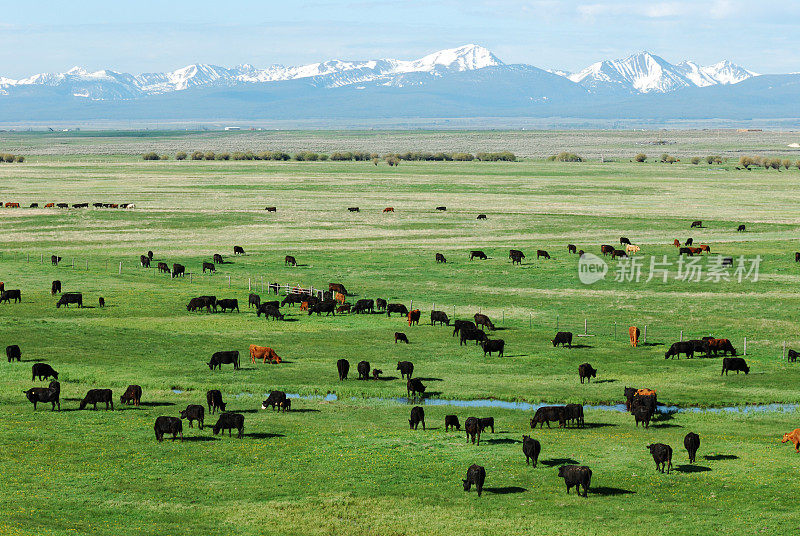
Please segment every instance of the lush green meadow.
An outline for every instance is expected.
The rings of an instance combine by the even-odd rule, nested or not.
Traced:
[[[398,360],[411,360],[433,399],[601,404],[620,403],[624,386],[656,388],[663,404],[709,407],[798,402],[797,365],[782,360],[782,346],[799,349],[800,269],[793,261],[800,229],[800,171],[738,171],[732,166],[614,162],[569,164],[529,160],[513,163],[404,163],[397,168],[363,162],[143,162],[126,155],[87,158],[79,154],[38,156],[34,152],[24,163],[0,166],[0,200],[20,202],[131,202],[136,209],[0,209],[0,281],[22,291],[22,304],[0,304],[1,345],[20,344],[24,361],[0,368],[0,497],[6,499],[1,532],[24,534],[119,533],[365,534],[546,533],[618,534],[638,521],[657,534],[693,534],[713,529],[737,533],[775,532],[798,525],[792,490],[799,458],[779,437],[798,426],[797,413],[683,413],[662,416],[648,431],[634,428],[632,416],[611,411],[588,410],[586,430],[535,430],[543,448],[539,468],[525,467],[520,442],[532,414],[518,410],[426,405],[427,431],[409,431],[405,384],[395,369]],[[286,306],[287,322],[268,321],[247,309],[248,285],[267,300],[261,281],[326,288],[329,282],[343,282],[355,299],[381,297],[423,310],[420,327],[383,315],[311,316]],[[222,438],[184,426],[186,442],[156,444],[151,426],[157,415],[175,415],[189,403],[204,403],[206,389],[219,388],[231,410],[245,412],[245,439]],[[691,237],[723,256],[761,258],[758,281],[676,281],[678,254],[671,241]],[[642,280],[614,281],[622,260],[610,261],[607,279],[588,286],[578,281],[578,256],[567,254],[567,243],[599,255],[599,244],[617,244],[621,235],[641,246]],[[745,336],[750,375],[720,376],[721,358],[664,360],[664,351],[682,337],[728,337],[741,353]],[[476,345],[459,346],[451,328],[428,325],[433,305],[460,319],[486,312],[499,328],[490,337],[506,340],[506,357],[486,357]],[[60,372],[63,411],[33,410],[20,391],[41,383],[30,381],[30,364],[43,359]],[[145,405],[112,411],[75,411],[88,388],[111,387],[117,398],[131,382],[143,386]],[[443,416],[494,416],[499,428],[478,446],[467,445],[463,433],[444,432]],[[595,473],[588,500],[566,493],[556,467],[573,461],[589,465]],[[241,313],[188,313],[185,307],[191,297],[208,294],[239,300]],[[138,257],[151,249],[157,261],[184,263],[191,276],[173,279],[139,267]],[[272,388],[304,395],[287,415],[257,409]],[[462,492],[460,480],[472,462],[487,467],[487,488],[482,498]],[[675,449],[673,475],[656,474],[646,444],[667,442]],[[213,351],[238,349],[244,358],[241,370],[210,371],[206,363]],[[48,289],[57,278],[65,291],[83,291],[85,308],[57,309]],[[251,364],[246,354],[249,344],[272,346],[286,361],[279,365]],[[702,435],[697,468],[689,469],[682,439],[689,430]],[[672,262],[667,282],[647,279],[651,256]],[[363,359],[384,372],[380,381],[356,381],[355,363]],[[577,348],[554,348],[549,342],[557,330],[574,331]],[[626,332],[629,325],[647,326],[647,343],[632,349]],[[587,361],[600,371],[596,382],[580,385],[576,366]],[[227,259],[214,276],[202,274],[201,265],[217,252]],[[351,361],[351,380],[338,382],[335,363],[340,357]],[[510,265],[508,248],[522,249],[527,257],[521,266]],[[483,249],[490,259],[468,261],[470,249]],[[411,344],[394,344],[394,331],[405,331]],[[299,267],[283,266],[286,253],[298,257]],[[551,260],[536,260],[536,249],[548,250]],[[242,245],[248,255],[233,257],[233,245]],[[448,257],[447,265],[433,262],[436,251]],[[57,268],[48,262],[52,253],[64,258]],[[688,229],[695,219],[703,219],[703,229]],[[333,403],[312,397],[336,393]]]

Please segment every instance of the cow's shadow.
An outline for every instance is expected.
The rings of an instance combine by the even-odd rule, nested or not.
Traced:
[[[418,377],[417,379],[421,381],[438,382],[440,382],[444,380],[440,378]]]
[[[484,439],[483,442],[490,444],[518,444],[522,442],[516,439],[506,438],[497,438],[495,439]]]
[[[602,496],[614,496],[632,494],[636,493],[635,491],[612,487],[607,487],[604,486],[600,487],[590,487],[590,493]]]
[[[662,428],[683,428],[683,426],[681,425],[666,423],[660,423],[656,424],[651,424],[651,426],[649,427],[661,429]]]
[[[595,428],[614,427],[618,426],[617,424],[609,423],[584,423],[584,428],[595,429]]]
[[[664,343],[639,343],[638,346],[644,346],[648,347],[659,346],[664,346]]]
[[[570,347],[573,349],[590,349],[594,348],[594,346],[583,344],[574,344]]]
[[[399,377],[391,376],[383,376],[383,377],[376,378],[379,380],[377,381],[388,381],[397,380],[398,378]]]
[[[602,380],[596,380],[592,383],[600,384],[601,383],[611,383],[619,381],[615,379],[604,379]]]
[[[149,407],[174,406],[176,404],[172,402],[140,402],[140,406]],[[134,406],[122,406],[120,407],[134,408],[136,407]]]
[[[483,488],[484,491],[495,494],[509,494],[522,493],[528,491],[526,488],[515,486],[505,486],[501,487],[489,487]]]
[[[282,438],[286,436],[284,434],[270,433],[264,433],[258,432],[260,433],[250,433],[242,434],[246,437],[257,439]]]
[[[317,409],[305,408],[300,408],[296,409],[292,409],[287,413],[306,413],[319,412],[321,411]]]
[[[552,467],[569,464],[578,464],[579,462],[571,458],[554,458],[549,460],[539,460],[539,463],[548,467]]]
[[[521,357],[527,357],[530,355],[528,354],[504,354],[504,357],[512,358]]]
[[[219,439],[215,437],[211,436],[184,436],[183,441],[194,442],[202,442],[215,441],[219,441]],[[167,440],[165,437],[165,441]],[[171,437],[169,440],[171,441]]]
[[[693,473],[706,472],[711,471],[711,468],[703,466],[688,464],[690,465],[678,465],[673,468],[677,471],[684,473]]]
[[[703,459],[711,461],[732,460],[738,459],[739,457],[735,455],[719,454],[712,455],[707,455],[703,456]]]

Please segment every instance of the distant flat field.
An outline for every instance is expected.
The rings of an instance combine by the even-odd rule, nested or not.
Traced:
[[[0,346],[19,344],[23,361],[0,366],[0,497],[7,499],[0,520],[11,534],[344,534],[348,535],[561,534],[578,530],[590,534],[619,534],[642,522],[654,534],[790,532],[800,520],[793,502],[800,457],[780,436],[800,425],[797,410],[744,413],[664,413],[645,431],[627,413],[587,409],[585,429],[530,429],[531,411],[447,405],[447,401],[501,400],[537,403],[619,404],[626,386],[654,388],[662,404],[706,408],[800,402],[799,364],[786,362],[783,349],[799,349],[800,265],[793,260],[800,247],[800,170],[736,170],[734,160],[722,165],[630,163],[632,154],[766,154],[769,142],[785,157],[791,134],[748,133],[737,146],[730,131],[715,139],[692,132],[583,133],[583,145],[557,147],[588,155],[617,154],[616,162],[554,163],[534,158],[557,150],[544,133],[154,133],[148,138],[91,134],[1,135],[3,151],[30,155],[24,164],[0,164],[0,201],[41,208],[0,209],[0,281],[22,292],[22,303],[0,304]],[[295,150],[367,149],[381,152],[400,140],[419,150],[509,150],[531,157],[516,163],[404,162],[394,169],[383,162],[142,162],[140,152],[207,148]],[[262,285],[270,282],[323,288],[336,281],[348,287],[348,301],[380,297],[422,310],[420,326],[383,314],[316,316],[285,305],[283,322],[258,317],[247,304],[250,291],[275,300]],[[209,414],[203,432],[184,423],[185,442],[156,444],[152,424],[158,415],[176,416],[188,404],[204,404],[207,389],[220,389],[229,409],[245,414],[245,438],[213,436]],[[588,286],[578,278],[578,256],[567,252],[568,243],[599,256],[601,243],[619,246],[622,235],[640,247],[641,281],[614,281],[627,262],[604,257],[610,270],[605,279]],[[722,356],[664,359],[671,342],[708,335],[728,338],[751,367],[750,373],[721,376]],[[506,341],[505,357],[487,356],[473,342],[461,346],[451,327],[429,325],[433,307],[461,320],[482,311],[496,324],[489,337]],[[34,361],[46,361],[60,373],[62,411],[34,410],[21,391],[48,383],[29,379]],[[411,360],[434,405],[425,405],[427,430],[409,431],[405,383],[396,367],[399,360]],[[479,447],[466,443],[464,432],[444,432],[444,415],[496,417],[496,433],[485,432]],[[760,260],[759,275],[714,282],[705,276],[717,255]],[[672,240],[710,245],[699,281],[676,280],[680,258]],[[589,464],[594,474],[588,500],[567,493],[556,471],[565,463]],[[188,313],[186,303],[199,294],[239,300],[240,313]],[[112,388],[116,410],[77,411],[79,401],[90,388]],[[672,475],[657,474],[645,445],[666,442],[675,450]],[[302,395],[287,415],[258,408],[273,388]],[[463,492],[461,480],[472,462],[487,467],[484,496]],[[208,370],[208,359],[219,350],[239,350],[243,369]],[[56,308],[51,281],[61,280],[64,292],[83,292],[85,307]],[[249,344],[272,346],[285,361],[278,366],[249,362]],[[520,441],[526,433],[543,443],[539,468],[526,467]],[[135,203],[135,209],[43,208],[48,203]],[[121,408],[118,398],[130,383],[143,386],[143,406]],[[689,430],[702,435],[697,464],[689,466],[682,441]],[[183,263],[190,275],[174,279],[154,271],[156,262]],[[382,371],[379,380],[357,380],[356,364],[363,360]],[[646,280],[651,261],[667,258],[667,280]],[[572,331],[574,348],[554,348],[551,340],[557,331]],[[591,383],[579,383],[577,365],[589,362],[599,371]],[[648,327],[637,349],[629,345],[628,326]],[[635,143],[664,138],[679,144],[647,150]],[[201,270],[216,252],[225,257],[212,276]],[[350,379],[338,381],[336,360],[350,360]],[[141,268],[138,256],[154,251],[153,269]],[[526,253],[521,265],[510,264],[510,247]],[[468,260],[474,249],[484,250],[488,260]],[[394,343],[394,332],[407,333],[410,344]],[[296,256],[299,266],[285,266],[286,254]],[[247,255],[233,256],[233,245],[242,245]],[[579,133],[551,133],[558,141]],[[272,136],[259,148],[251,140]]]

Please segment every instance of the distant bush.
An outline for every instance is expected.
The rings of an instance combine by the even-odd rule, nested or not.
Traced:
[[[383,159],[388,161],[389,158],[398,161],[438,161],[442,162],[455,161],[517,161],[516,155],[508,151],[496,152],[483,152],[474,154],[463,152],[441,152],[412,151],[401,153],[387,153],[382,156],[377,153],[365,151],[335,151],[329,155],[307,150],[303,150],[291,155],[281,151],[263,151],[258,153],[238,151],[231,153],[216,153],[212,151],[194,151],[189,155],[183,151],[179,152],[175,155],[176,160],[184,160],[188,158],[192,160],[238,160],[285,161],[289,160],[302,161],[355,161],[372,162]],[[563,161],[582,161],[579,156],[568,153],[562,153],[556,157],[573,158],[579,159]]]
[[[722,164],[723,160],[721,156],[717,155],[710,155],[706,157],[706,161],[709,165],[714,164],[718,164],[716,165]]]
[[[216,155],[216,160],[221,160],[225,161],[230,160],[231,156],[230,153],[226,153],[221,153]]]
[[[400,163],[400,158],[394,155],[387,155],[385,158],[387,163],[390,167],[393,166],[398,166]]]
[[[755,165],[754,159],[752,157],[746,156],[741,156],[739,160],[739,165],[743,167],[744,169],[748,170],[751,166]]]
[[[216,155],[215,154],[213,151],[206,151],[204,155],[204,159],[208,161],[215,160]]]
[[[187,153],[182,151],[181,151],[176,154],[175,159],[181,161],[186,159],[187,157]]]
[[[302,151],[297,153],[293,156],[294,160],[299,161],[315,161],[319,160],[319,154],[314,152],[308,151]]]
[[[699,164],[701,160],[700,157],[692,157],[690,161],[691,161],[692,164],[697,165]]]
[[[786,159],[785,159],[781,161],[783,168],[787,170],[791,167],[791,163],[790,160]]]
[[[196,151],[192,153],[191,158],[193,160],[203,160],[205,154],[199,151]]]
[[[634,161],[637,162],[641,163],[646,162],[647,158],[647,155],[643,153],[638,154],[634,156]]]
[[[16,162],[19,163],[23,163],[25,159],[23,155],[15,155],[6,153],[2,153],[0,156],[0,163],[12,163]]]
[[[549,161],[568,162],[582,162],[583,158],[574,153],[564,152],[552,156],[548,158]]]
[[[516,156],[512,153],[508,151],[501,151],[503,152],[485,153],[477,153],[475,156],[476,159],[480,161],[492,161],[490,162],[504,161],[513,162],[517,160]]]
[[[458,152],[460,153],[453,153],[452,156],[452,160],[455,161],[471,161],[475,158],[472,154],[468,153],[464,153]]]
[[[169,160],[169,156],[165,154],[162,154],[159,159],[164,161]]]
[[[147,152],[149,153],[144,153],[142,156],[143,160],[148,161],[160,160],[160,159],[159,155],[155,152]]]
[[[16,162],[19,163],[23,163],[25,159],[25,157],[21,155],[18,155],[16,158]]]

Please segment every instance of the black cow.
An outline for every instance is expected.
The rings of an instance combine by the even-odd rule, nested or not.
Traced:
[[[437,263],[445,263],[447,262],[445,257],[444,255],[440,253],[436,253],[435,255],[435,259]]]
[[[689,237],[685,242],[684,246],[692,246],[693,244],[693,238]]]
[[[308,294],[292,293],[286,295],[284,299],[281,301],[280,306],[289,305],[290,307],[296,304],[301,304],[305,301],[308,301],[310,297]]]
[[[491,321],[488,316],[480,313],[477,313],[473,316],[476,326],[483,326],[494,331],[495,327]]]
[[[474,417],[469,417],[465,422],[465,427],[467,442],[469,443],[471,439],[472,444],[476,444],[476,439],[479,446],[480,440],[481,431],[478,419]]]
[[[182,421],[178,418],[170,416],[158,416],[154,425],[155,436],[158,442],[162,442],[164,434],[172,434],[173,438],[173,442],[179,434],[182,442],[183,441],[182,426]]]
[[[280,312],[279,308],[271,303],[262,303],[257,310],[257,316],[259,316],[263,313],[266,319],[273,318],[277,320],[284,320],[284,315]]]
[[[723,360],[722,374],[727,375],[728,371],[736,371],[737,374],[741,371],[747,375],[749,373],[750,367],[746,365],[746,361],[742,358],[736,357],[724,357]]]
[[[175,263],[174,265],[173,263],[172,274],[172,278],[178,277],[179,276],[184,277],[185,275],[185,266]]]
[[[377,298],[375,301],[377,310],[380,311],[386,310],[387,306],[388,305],[386,300],[381,298]]]
[[[581,384],[583,384],[585,378],[590,384],[591,378],[596,378],[597,370],[592,367],[589,363],[584,363],[579,365],[578,370]]]
[[[406,361],[399,361],[397,364],[396,370],[399,370],[401,373],[401,378],[405,378],[410,379],[413,373],[414,367],[413,363]]]
[[[54,411],[57,405],[60,412],[60,383],[52,380],[47,388],[42,388],[38,387],[29,389],[26,391],[22,391],[25,393],[26,397],[34,406],[35,411],[38,403],[52,403],[51,411]]]
[[[568,253],[577,253],[577,249],[575,245],[573,244],[569,244],[567,245],[568,249]]]
[[[275,212],[277,211],[277,207],[273,206],[268,206],[264,209],[268,212]]]
[[[645,428],[649,428],[649,424],[653,416],[653,411],[649,407],[643,406],[637,406],[632,409],[632,413],[635,419],[635,424],[637,428],[641,422]]]
[[[164,262],[158,262],[157,266],[159,273],[170,273],[170,269],[166,263]]]
[[[61,293],[62,289],[62,284],[60,280],[53,280],[51,284],[51,295],[54,295],[58,293]]]
[[[204,274],[207,270],[213,274],[215,271],[215,264],[210,262],[203,262],[202,265],[202,270]]]
[[[620,245],[630,245],[631,243],[629,239],[625,237],[620,237],[619,241]]]
[[[349,371],[350,365],[348,360],[344,359],[339,359],[337,362],[337,368],[340,382],[347,379]]]
[[[18,289],[11,289],[9,290],[3,290],[0,294],[0,303],[5,302],[9,302],[12,300],[16,303],[21,302],[21,291]]]
[[[538,408],[530,423],[531,428],[535,428],[538,423],[543,428],[544,424],[547,424],[548,428],[550,428],[550,422],[558,422],[560,427],[566,427],[566,411],[564,406],[544,406],[539,408]]]
[[[494,433],[494,417],[488,417],[486,418],[478,418],[478,422],[481,433],[487,428],[491,428],[491,433]]]
[[[468,468],[466,479],[462,479],[464,488],[464,491],[470,491],[473,484],[476,486],[476,490],[479,497],[481,496],[486,474],[485,468],[474,464]]]
[[[149,257],[145,255],[140,255],[140,265],[144,268],[149,268],[151,263],[151,261]]]
[[[252,307],[253,306],[257,308],[259,307],[261,303],[261,299],[259,295],[258,294],[250,293],[248,299],[248,307]]]
[[[424,431],[425,429],[424,409],[420,406],[416,406],[412,408],[410,417],[409,421],[410,429],[417,430],[418,425],[421,423]]]
[[[477,329],[475,324],[471,321],[467,320],[454,320],[454,325],[453,336],[456,336],[460,331],[464,329],[471,330]]]
[[[204,307],[207,309],[207,312],[211,312],[213,304],[211,301],[204,297],[197,297],[191,299],[189,303],[186,307],[188,311],[195,311]]]
[[[142,390],[141,386],[137,385],[129,385],[126,390],[124,394],[120,398],[120,403],[127,404],[133,404],[138,407],[140,404],[142,394]]]
[[[565,425],[571,423],[579,427],[584,427],[584,412],[582,404],[567,404],[564,408],[564,413]]]
[[[673,356],[679,357],[681,353],[685,354],[687,358],[693,358],[695,349],[695,344],[691,341],[681,341],[672,344],[669,349],[665,354],[665,360]]]
[[[389,303],[386,308],[387,314],[390,317],[393,312],[399,313],[403,316],[407,316],[409,311],[408,311],[407,307],[403,304]]]
[[[152,250],[148,250],[147,255],[150,260],[152,260],[154,255],[154,254]]]
[[[672,467],[672,448],[668,445],[661,443],[655,443],[647,446],[653,458],[658,472],[659,469],[664,474],[665,468],[668,475]]]
[[[436,209],[438,211],[446,211],[446,206],[437,206]]]
[[[362,360],[357,365],[357,371],[359,375],[359,380],[369,380],[369,373],[371,368],[369,362]]]
[[[80,403],[79,409],[84,409],[88,404],[92,404],[96,411],[98,403],[105,403],[107,411],[109,408],[113,411],[113,395],[111,389],[90,389]]]
[[[204,415],[205,411],[204,407],[200,405],[191,404],[186,407],[186,409],[180,412],[180,419],[187,419],[189,423],[189,427],[192,428],[193,421],[197,421],[199,429],[202,430],[204,426]]]
[[[224,412],[226,408],[226,403],[222,401],[222,396],[220,391],[215,389],[207,391],[207,403],[209,411],[212,415],[215,411],[219,410]]]
[[[245,252],[242,246],[238,246],[236,245],[233,247],[234,255],[243,255],[246,253]]]
[[[475,340],[477,344],[488,339],[488,338],[484,331],[476,328],[477,329],[462,329],[460,332],[460,345],[464,345],[468,340]]]
[[[567,346],[571,349],[571,346],[573,335],[571,332],[558,332],[555,337],[552,341],[553,347],[555,347],[561,343],[562,347]]]
[[[689,256],[693,256],[693,253],[690,247],[680,247],[679,250],[679,255],[683,255],[685,254]]]
[[[285,255],[285,265],[296,266],[297,262],[294,256],[289,255]]]
[[[15,358],[18,362],[21,361],[21,348],[17,345],[10,345],[6,347],[6,353],[9,364]]]
[[[405,333],[401,332],[395,332],[394,337],[395,344],[399,342],[405,342],[406,344],[410,344],[409,343],[408,339]]]
[[[38,208],[39,206],[39,204],[35,202],[34,202],[32,203],[31,203],[29,208]]]
[[[746,227],[745,224],[740,224],[737,229],[738,232],[742,232],[746,231]]]
[[[49,364],[45,363],[34,363],[32,366],[32,381],[37,378],[40,380],[43,380],[51,377],[55,380],[58,380],[58,374]]]
[[[522,260],[526,257],[525,256],[522,251],[519,250],[511,249],[509,253],[509,257],[512,261],[512,264],[521,264]]]
[[[348,211],[351,212],[360,212],[360,208],[358,207],[348,207]]]
[[[416,398],[417,393],[419,393],[421,399],[422,397],[423,399],[426,388],[419,379],[415,378],[409,378],[407,381],[407,394],[411,399]]]
[[[274,412],[276,407],[280,409],[284,408],[284,404],[288,398],[285,392],[281,391],[270,391],[267,399],[262,402],[262,409],[266,409],[270,406]]]
[[[723,257],[721,265],[724,266],[732,266],[733,264],[733,258],[731,257]]]
[[[700,438],[698,434],[691,432],[685,436],[684,441],[684,446],[687,450],[690,464],[694,464],[695,462],[697,450],[699,449],[700,443]]]
[[[537,260],[541,257],[543,257],[547,259],[549,259],[551,258],[548,252],[544,250],[537,250]]]
[[[558,476],[564,479],[567,489],[567,495],[569,492],[570,488],[574,486],[579,496],[580,496],[580,488],[583,487],[583,497],[587,497],[588,489],[591,483],[592,470],[587,466],[565,465],[559,468]]]
[[[796,362],[798,356],[798,352],[792,349],[789,349],[787,353],[787,361],[790,362]]]
[[[498,352],[498,357],[503,357],[504,353],[504,340],[500,339],[493,340],[487,339],[481,342],[481,346],[484,352],[484,356],[486,356],[487,352],[490,358],[493,352]]]
[[[709,355],[711,348],[707,340],[699,340],[694,339],[686,342],[692,343],[693,347],[694,353]]]
[[[456,429],[456,430],[460,431],[461,427],[458,417],[455,415],[445,415],[445,430],[448,431],[452,428]]]
[[[486,214],[480,214],[477,216],[477,220],[483,220],[487,219],[487,218]]]
[[[51,258],[51,264],[57,266],[60,261],[61,261],[61,257],[60,256],[52,255]]]
[[[308,313],[309,317],[312,313],[316,313],[319,317],[323,311],[327,316],[331,315],[335,316],[335,310],[338,303],[334,300],[325,300],[309,306]]]
[[[238,430],[238,438],[243,438],[244,419],[244,415],[239,413],[225,412],[220,415],[218,421],[213,426],[213,432],[215,436],[222,431],[224,435],[226,428],[229,432],[229,437],[231,437],[233,428]]]
[[[690,228],[701,227],[702,227],[702,221],[698,220],[691,222]]]
[[[222,312],[226,312],[226,310],[234,311],[234,309],[239,313],[238,299],[221,299],[217,301],[217,305],[220,307]]]
[[[71,304],[76,304],[80,307],[82,307],[82,293],[63,293],[56,305],[57,309],[62,305],[67,306],[67,307]]]
[[[221,254],[213,254],[212,259],[215,264],[222,264],[224,263],[223,256],[222,258]]]
[[[351,310],[354,314],[368,313],[366,312],[373,313],[375,306],[374,300],[370,299],[358,299]],[[384,303],[384,309],[385,307],[385,301]],[[383,301],[379,299],[378,301]]]
[[[536,468],[538,463],[538,459],[541,449],[541,445],[539,441],[531,438],[527,435],[523,435],[522,450],[526,458],[526,464],[530,465],[532,459],[533,461],[533,467]]]
[[[221,351],[213,353],[208,365],[211,371],[218,367],[221,371],[222,364],[233,364],[234,371],[239,369],[239,351],[234,350],[232,351]]]
[[[470,252],[469,259],[472,260],[477,257],[479,260],[485,260],[489,258],[487,256],[483,251],[479,250],[473,250]]]
[[[104,308],[105,306],[105,301],[103,297],[99,297],[98,300],[99,306],[100,308]]]
[[[446,313],[442,311],[431,311],[431,324],[434,325],[438,322],[443,325],[449,325],[450,320]]]

